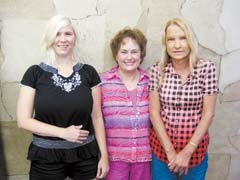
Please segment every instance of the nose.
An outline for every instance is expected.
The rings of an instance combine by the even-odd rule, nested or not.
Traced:
[[[133,53],[129,52],[127,54],[127,59],[131,59],[132,58],[132,54]]]
[[[66,36],[63,34],[59,36],[59,40],[62,42],[65,42],[66,40]]]
[[[176,48],[179,48],[180,46],[180,41],[178,40],[176,40],[174,44],[175,49]]]

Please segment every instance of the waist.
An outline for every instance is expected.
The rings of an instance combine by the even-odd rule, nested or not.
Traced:
[[[95,136],[93,135],[89,135],[86,140],[85,140],[81,143],[72,142],[64,140],[55,140],[47,139],[35,136],[33,138],[33,144],[39,147],[53,149],[70,149],[78,147],[83,146],[95,140]]]

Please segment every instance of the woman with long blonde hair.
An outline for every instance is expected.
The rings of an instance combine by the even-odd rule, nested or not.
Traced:
[[[17,107],[17,119],[19,127],[31,132],[33,135],[33,140],[29,147],[28,154],[28,158],[31,162],[30,173],[30,180],[63,180],[67,177],[77,180],[88,180],[98,178],[104,178],[108,171],[108,156],[105,139],[105,133],[101,108],[100,79],[95,69],[90,65],[81,63],[77,53],[78,43],[78,39],[77,32],[72,23],[70,18],[60,15],[56,15],[48,21],[44,35],[42,45],[46,56],[44,61],[40,64],[29,67],[22,78]]]
[[[210,61],[206,61],[197,57],[197,43],[192,30],[184,19],[180,18],[173,18],[167,22],[164,31],[162,40],[163,56],[161,62],[155,64],[151,67],[149,85],[150,109],[150,116],[153,127],[151,133],[150,140],[153,153],[152,170],[153,180],[204,180],[206,174],[208,163],[208,155],[207,151],[209,142],[209,136],[208,131],[214,116],[215,105],[218,92],[218,84],[216,72],[214,64]]]

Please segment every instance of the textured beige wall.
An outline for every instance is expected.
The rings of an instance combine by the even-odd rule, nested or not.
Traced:
[[[219,75],[220,89],[215,118],[210,130],[211,138],[211,142],[209,150],[209,170],[207,176],[207,180],[238,180],[240,176],[240,111],[240,75],[239,71],[240,63],[239,59],[240,55],[240,26],[238,17],[240,16],[240,0],[174,0],[169,1],[157,0],[13,0],[0,0],[0,123],[0,134],[3,142],[0,146],[4,147],[0,154],[5,153],[6,166],[8,170],[8,174],[14,179],[26,179],[26,176],[13,176],[16,175],[23,175],[28,173],[28,163],[25,159],[27,146],[31,136],[16,128],[16,119],[15,112],[19,83],[24,71],[31,65],[39,63],[42,57],[39,50],[39,44],[45,23],[52,15],[59,14],[63,14],[73,18],[76,23],[81,36],[81,47],[82,61],[94,65],[100,73],[114,64],[109,48],[109,39],[121,28],[127,26],[140,28],[146,35],[148,39],[147,55],[142,66],[145,70],[161,57],[160,50],[161,32],[166,20],[172,17],[179,16],[183,16],[190,21],[195,31],[198,38],[200,47],[199,56],[213,61],[217,66]]]

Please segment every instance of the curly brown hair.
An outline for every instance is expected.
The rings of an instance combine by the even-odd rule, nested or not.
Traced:
[[[136,41],[137,44],[139,45],[141,53],[141,64],[146,54],[146,50],[147,40],[145,36],[142,31],[136,28],[132,28],[126,27],[118,32],[112,39],[110,43],[110,45],[112,53],[113,58],[115,59],[123,41],[126,38],[130,38]]]

